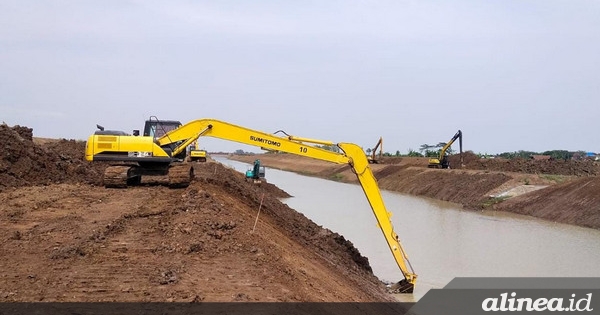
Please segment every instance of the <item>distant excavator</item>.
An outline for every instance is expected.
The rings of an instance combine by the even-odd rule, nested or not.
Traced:
[[[246,179],[255,183],[261,183],[265,176],[265,167],[261,165],[260,159],[256,159],[253,164],[253,165],[249,167],[245,174]]]
[[[377,164],[381,162],[382,161],[383,151],[383,147],[382,143],[383,141],[381,136],[379,139],[379,140],[371,152],[371,156],[368,159],[369,163],[373,164]],[[376,154],[378,147],[379,149],[379,157],[377,160]]]
[[[462,152],[463,154],[462,141],[462,131],[458,130],[456,134],[452,137],[450,141],[446,143],[440,151],[438,158],[433,158],[429,159],[428,168],[438,168],[447,169],[451,167],[447,157],[446,152],[457,139],[459,139],[460,153],[460,161],[461,167],[463,164],[463,159]]]
[[[207,160],[207,154],[206,150],[200,149],[200,148],[199,144],[197,139],[189,148],[189,160],[193,162],[206,162]]]
[[[99,130],[89,137],[86,146],[85,157],[87,161],[109,161],[115,164],[106,168],[103,184],[107,187],[124,187],[141,184],[141,176],[168,176],[169,187],[188,187],[194,175],[194,163],[185,163],[186,148],[203,135],[293,154],[350,166],[357,178],[375,216],[377,223],[399,268],[405,278],[390,287],[395,293],[412,293],[417,278],[390,220],[391,213],[387,211],[382,196],[363,149],[358,145],[350,143],[334,143],[330,141],[317,140],[287,135],[283,137],[250,129],[213,119],[198,119],[176,128],[157,138],[150,136],[134,136],[118,131]],[[320,148],[313,144],[338,147],[341,152],[334,152]],[[406,224],[410,224],[407,218]]]

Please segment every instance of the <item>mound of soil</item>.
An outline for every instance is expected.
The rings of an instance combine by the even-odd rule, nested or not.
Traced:
[[[480,158],[475,154],[471,151],[465,151],[467,152],[463,152],[462,156],[463,162],[462,164],[466,166],[475,161],[480,160]],[[449,162],[452,168],[456,169],[461,168],[460,158],[460,154],[456,154],[448,156]]]
[[[49,142],[43,146],[33,142],[33,129],[17,125],[12,127],[2,124],[0,128],[0,141],[3,145],[3,150],[0,154],[0,192],[9,187],[16,187],[36,185],[46,185],[60,183],[82,183],[99,185],[105,166],[101,164],[90,164],[84,160],[85,142],[65,139]]]

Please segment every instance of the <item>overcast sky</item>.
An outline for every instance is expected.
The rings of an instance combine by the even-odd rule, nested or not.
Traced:
[[[448,141],[459,128],[464,132],[464,149],[488,154],[520,150],[542,151],[556,149],[600,151],[600,0],[509,0],[279,1],[56,1],[0,0],[0,120],[10,125],[24,125],[34,129],[34,136],[85,140],[99,123],[109,129],[125,130],[141,129],[148,116],[186,121],[202,118],[213,118],[271,133],[282,129],[291,135],[358,144],[367,149],[383,136],[384,150],[392,153]],[[202,138],[206,150],[252,149],[235,143]]]

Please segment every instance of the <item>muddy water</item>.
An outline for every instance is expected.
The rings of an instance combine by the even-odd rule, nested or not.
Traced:
[[[524,216],[494,212],[481,212],[465,211],[452,204],[384,191],[382,193],[387,209],[393,213],[392,220],[395,229],[419,278],[413,297],[416,301],[431,288],[440,288],[456,277],[600,277],[600,231],[544,221]],[[267,168],[266,179],[295,197],[281,200],[292,208],[304,214],[316,223],[341,234],[352,242],[369,260],[375,274],[384,281],[399,281],[402,277],[380,231],[377,227],[374,216],[360,186],[335,182]],[[247,164],[219,158],[222,163],[243,172],[247,169]]]

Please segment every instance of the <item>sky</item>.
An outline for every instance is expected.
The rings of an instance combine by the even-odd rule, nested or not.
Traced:
[[[460,129],[463,133],[464,150],[490,154],[520,150],[541,151],[558,149],[600,152],[599,130],[600,106],[600,0],[396,0],[264,1],[136,0],[70,1],[0,0],[0,122],[33,128],[34,136],[85,140],[99,124],[117,130],[143,129],[143,122],[151,116],[184,122],[210,117],[268,133],[283,130],[295,136],[353,143],[371,149],[382,136],[384,152],[418,150],[422,144],[446,142]],[[201,138],[201,145],[210,151],[261,150],[223,140]]]

